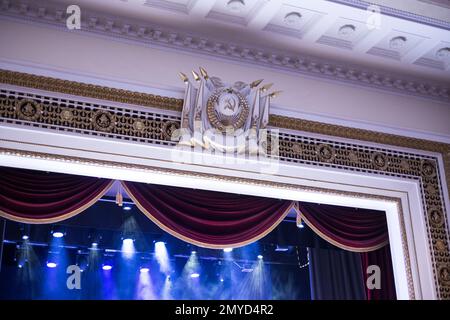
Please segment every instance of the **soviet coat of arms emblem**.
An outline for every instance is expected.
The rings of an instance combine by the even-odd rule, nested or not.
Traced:
[[[265,129],[268,124],[270,101],[278,92],[269,93],[268,91],[272,84],[262,85],[263,80],[257,80],[250,83],[239,81],[232,84],[223,83],[219,77],[209,77],[205,69],[200,68],[200,75],[193,70],[192,73],[195,81],[191,82],[185,74],[180,73],[180,77],[186,84],[180,132],[178,137],[180,145],[193,146],[200,146],[217,150],[224,152],[241,153],[248,151],[253,154],[257,152],[259,147],[261,129]]]

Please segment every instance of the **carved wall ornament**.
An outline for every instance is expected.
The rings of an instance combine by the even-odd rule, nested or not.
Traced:
[[[141,132],[145,130],[145,123],[143,121],[139,120],[135,120],[133,124],[134,129],[137,131]]]
[[[388,166],[389,163],[388,160],[387,156],[385,154],[377,152],[376,152],[374,153],[373,153],[371,158],[372,160],[373,166],[374,164],[375,169],[381,170],[385,170]]]
[[[60,116],[63,121],[68,121],[68,122],[72,121],[73,117],[73,113],[70,109],[66,108],[65,108],[60,112]]]
[[[354,151],[350,151],[348,155],[349,158],[352,162],[357,163],[359,162],[359,160],[358,156]]]
[[[422,175],[425,177],[430,178],[431,178],[435,177],[436,173],[435,163],[432,162],[428,160],[423,160],[421,166]]]
[[[100,131],[109,132],[114,128],[115,124],[115,119],[114,115],[107,111],[98,110],[93,114],[92,118],[92,122],[95,128]]]
[[[292,149],[297,155],[301,155],[302,153],[302,147],[301,145],[297,143],[293,143],[292,148]]]
[[[175,134],[180,127],[180,125],[178,122],[172,121],[167,121],[163,123],[161,130],[162,134],[165,139],[170,141],[178,138]]]
[[[410,168],[410,166],[407,160],[405,159],[401,159],[400,165],[402,169],[407,170],[411,169]]]
[[[450,265],[441,265],[438,270],[439,280],[444,286],[450,286]]]
[[[431,224],[434,228],[439,228],[443,226],[444,222],[443,214],[442,213],[441,209],[434,207],[429,209],[429,220]]]
[[[327,162],[331,162],[334,160],[335,156],[335,152],[333,148],[329,145],[325,144],[320,144],[316,146],[316,152],[320,160]]]
[[[445,253],[446,249],[447,251],[447,246],[445,242],[442,240],[437,240],[435,245],[437,249],[440,253]]]
[[[428,194],[433,195],[439,192],[438,188],[437,190],[436,187],[432,184],[430,183],[426,185],[425,189]]]
[[[23,99],[25,100],[18,100],[16,104],[16,108],[18,115],[21,119],[32,121],[36,120],[40,117],[41,113],[41,106],[36,101],[27,99]]]

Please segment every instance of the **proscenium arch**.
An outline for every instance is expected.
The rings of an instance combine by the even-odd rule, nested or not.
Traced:
[[[377,181],[377,177],[365,177],[359,185],[346,183],[349,177],[337,172],[315,172],[316,168],[306,167],[295,170],[290,165],[280,169],[288,169],[291,176],[275,175],[262,179],[250,173],[244,178],[232,177],[233,171],[228,169],[216,168],[216,174],[192,171],[192,165],[176,164],[186,170],[140,165],[102,160],[91,160],[65,155],[54,155],[47,153],[13,151],[9,149],[1,149],[0,165],[73,174],[77,174],[116,179],[125,179],[138,182],[145,182],[226,192],[234,192],[253,195],[338,205],[350,205],[362,208],[381,210],[386,212],[394,270],[394,275],[398,299],[407,299],[436,298],[431,265],[424,262],[427,244],[426,232],[418,237],[416,229],[425,229],[418,219],[412,219],[412,211],[420,200],[417,187],[414,183],[402,181],[391,181],[388,189],[380,188],[387,181]],[[312,180],[310,175],[326,176],[333,181]],[[298,170],[308,173],[306,180],[294,172]]]

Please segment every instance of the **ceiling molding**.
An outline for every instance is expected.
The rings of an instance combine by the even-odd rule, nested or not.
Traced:
[[[355,0],[327,0],[327,1],[345,5],[365,10],[371,5],[378,6],[382,14],[406,20],[435,27],[446,30],[450,30],[450,23],[446,21],[424,16],[401,10],[389,7],[376,4],[372,2],[367,1]],[[433,1],[427,1],[425,2],[433,3]]]
[[[449,103],[450,99],[450,86],[446,83],[435,83],[425,80],[385,73],[380,71],[297,54],[289,54],[269,49],[253,47],[247,47],[241,44],[231,43],[184,32],[163,28],[159,26],[122,19],[116,16],[110,17],[92,12],[83,11],[81,30],[70,31],[65,27],[66,8],[61,4],[47,4],[23,1],[19,4],[3,0],[1,7],[0,16],[17,20],[48,25],[69,32],[81,32],[85,34],[101,35],[119,40],[130,41],[147,46],[156,46],[205,55],[218,58],[262,66],[272,69],[299,74],[370,88],[411,96],[411,95]]]

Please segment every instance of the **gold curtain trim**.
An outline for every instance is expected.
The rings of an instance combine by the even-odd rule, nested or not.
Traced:
[[[99,194],[86,204],[79,208],[75,210],[58,217],[41,219],[36,219],[19,217],[12,215],[0,210],[0,216],[13,221],[30,224],[45,224],[59,222],[75,216],[82,212],[91,206],[99,200],[111,187],[115,180],[111,180],[107,185],[107,186],[100,191]]]
[[[274,224],[269,228],[262,233],[248,240],[241,242],[224,245],[216,245],[194,240],[182,235],[177,232],[172,230],[168,227],[163,224],[157,219],[147,210],[140,203],[132,193],[123,181],[120,181],[126,192],[136,205],[140,211],[144,214],[159,227],[166,232],[175,237],[184,241],[195,245],[201,247],[213,249],[220,249],[232,247],[233,248],[241,247],[256,241],[262,238],[268,234],[276,227],[282,222],[292,208],[295,202],[292,202],[291,204]]]
[[[380,244],[375,246],[363,248],[357,248],[341,244],[332,239],[323,233],[314,226],[304,215],[300,213],[301,217],[310,228],[318,235],[323,239],[328,242],[334,245],[335,246],[348,251],[361,253],[363,252],[367,252],[374,251],[383,247],[389,243],[389,241],[387,240]]]

